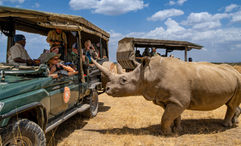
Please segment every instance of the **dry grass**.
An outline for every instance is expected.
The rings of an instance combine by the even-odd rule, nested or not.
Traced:
[[[110,97],[105,94],[99,96],[100,102],[100,106],[98,116],[89,120],[84,120],[78,115],[63,123],[56,131],[55,136],[55,144],[62,146],[69,145],[73,146],[76,145],[112,145],[110,146],[119,145],[151,145],[149,146],[156,145],[241,145],[241,124],[237,127],[226,129],[221,124],[223,118],[227,107],[224,106],[214,111],[203,112],[195,111],[185,111],[182,115],[182,127],[184,128],[180,136],[172,137],[164,137],[160,131],[160,125],[161,117],[163,113],[163,109],[147,101],[142,97],[137,97],[114,98]],[[48,139],[50,145],[54,142]],[[239,120],[241,123],[241,116]]]

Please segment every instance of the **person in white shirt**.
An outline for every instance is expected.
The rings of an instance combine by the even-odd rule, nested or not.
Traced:
[[[25,36],[20,34],[18,34],[14,36],[15,45],[11,47],[8,53],[9,53],[8,60],[9,64],[16,65],[20,65],[24,66],[29,65],[34,65],[34,62],[30,57],[24,47],[25,47],[26,41]]]

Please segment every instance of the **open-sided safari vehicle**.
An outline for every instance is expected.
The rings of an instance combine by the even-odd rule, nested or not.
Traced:
[[[45,133],[53,129],[72,116],[80,112],[87,117],[94,117],[98,111],[98,90],[101,89],[100,72],[96,69],[91,69],[86,76],[84,76],[82,62],[82,51],[83,45],[86,40],[90,40],[94,43],[100,43],[99,52],[100,50],[100,57],[99,62],[103,62],[104,60],[108,60],[108,46],[109,34],[83,18],[77,16],[65,15],[6,7],[0,7],[0,31],[8,37],[7,48],[7,53],[10,47],[14,45],[13,38],[17,30],[46,36],[50,30],[57,28],[63,30],[66,34],[68,42],[68,48],[71,48],[73,42],[77,42],[79,53],[77,67],[78,75],[68,76],[62,74],[56,80],[48,76],[48,67],[44,64],[37,66],[10,66],[7,62],[0,65],[0,127],[2,143],[4,145],[46,145]],[[40,45],[38,49],[43,49]],[[102,59],[104,55],[106,59]]]
[[[203,47],[202,46],[192,43],[184,41],[161,40],[152,39],[140,38],[139,38],[124,38],[118,42],[117,59],[118,63],[125,69],[128,71],[128,70],[132,70],[136,67],[135,62],[136,61],[142,60],[140,59],[146,55],[139,56],[135,53],[141,48],[145,48],[150,49],[148,48],[154,49],[152,48],[159,49],[165,49],[165,54],[158,54],[164,57],[168,57],[168,53],[173,52],[171,51],[177,50],[184,51],[184,56],[186,62],[187,60],[187,52],[193,49],[200,49]]]

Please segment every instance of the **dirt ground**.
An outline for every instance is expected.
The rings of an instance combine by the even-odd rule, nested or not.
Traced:
[[[163,109],[139,96],[126,97],[122,98],[113,98],[105,94],[99,96],[100,107],[98,115],[92,119],[84,119],[79,115],[75,116],[59,126],[56,130],[48,133],[47,138],[48,145],[71,146],[93,145],[98,146],[108,145],[113,146],[145,145],[149,146],[156,145],[189,145],[241,145],[241,117],[239,117],[239,123],[238,127],[228,128],[224,128],[221,124],[223,118],[225,114],[226,108],[225,106],[213,111],[204,112],[196,111],[185,111],[182,115],[182,124],[183,130],[179,136],[169,137],[164,137],[160,130],[160,125],[161,117],[163,113]]]

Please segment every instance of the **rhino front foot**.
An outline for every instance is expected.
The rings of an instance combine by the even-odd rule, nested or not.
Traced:
[[[179,131],[181,128],[181,114],[184,110],[185,109],[181,107],[177,104],[173,103],[168,103],[170,104],[167,104],[163,115],[162,117],[161,128],[162,126],[162,131],[164,135],[169,136],[169,135],[173,136],[175,134],[172,131],[172,127],[174,126],[176,128],[173,128],[177,131]],[[173,126],[172,125],[173,123]]]
[[[182,131],[184,129],[180,126],[174,126],[173,128],[173,132],[176,133],[178,133]]]
[[[182,131],[181,122],[181,116],[180,116],[174,120],[173,131],[174,133],[178,133]]]
[[[168,136],[173,136],[175,134],[173,133],[171,128],[163,128],[161,129],[163,134],[163,135]]]
[[[232,127],[233,125],[234,124],[230,121],[228,122],[224,121],[223,124],[224,127]]]
[[[236,111],[232,119],[232,123],[233,125],[237,125],[239,123],[238,119],[241,113],[241,109],[239,106],[238,108],[237,106]]]

